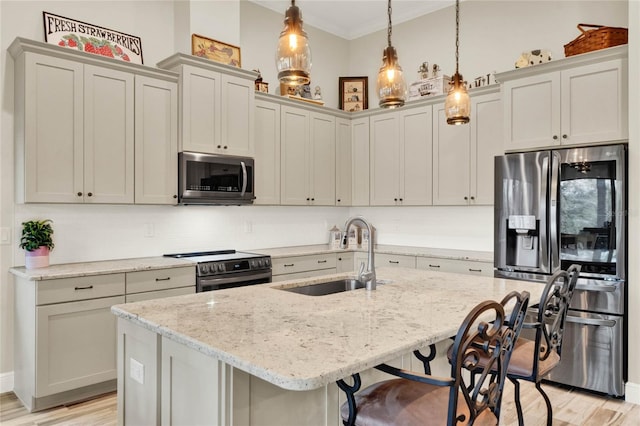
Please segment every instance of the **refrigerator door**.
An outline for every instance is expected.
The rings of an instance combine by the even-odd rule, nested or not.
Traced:
[[[549,274],[555,271],[550,259],[549,222],[549,201],[550,173],[552,158],[550,151],[501,155],[495,158],[495,162],[494,265],[499,270],[495,273],[500,276],[501,270],[513,277],[512,273],[533,274]]]

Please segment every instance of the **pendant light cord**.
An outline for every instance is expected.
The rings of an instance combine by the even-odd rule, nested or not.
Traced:
[[[391,18],[392,12],[391,4],[391,0],[388,0],[388,46],[391,47],[392,24]]]
[[[455,51],[456,69],[455,73],[458,74],[459,72],[458,61],[459,63],[459,0],[456,0],[456,40]]]

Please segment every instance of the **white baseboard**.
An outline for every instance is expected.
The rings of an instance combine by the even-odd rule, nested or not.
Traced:
[[[1,373],[0,376],[0,393],[4,393],[13,391],[14,385],[14,373],[12,372],[8,372],[6,373]]]
[[[635,383],[627,382],[625,386],[625,401],[640,405],[640,384]]]

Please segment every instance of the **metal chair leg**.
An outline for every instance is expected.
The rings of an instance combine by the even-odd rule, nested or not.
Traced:
[[[361,380],[360,375],[357,373],[352,376],[354,383],[350,387],[345,381],[341,379],[336,382],[339,388],[345,392],[349,410],[349,416],[347,420],[342,422],[346,426],[354,426],[356,418],[357,412],[357,408],[355,402],[355,398],[354,394],[360,389],[361,385]]]
[[[535,386],[536,388],[543,397],[545,401],[547,409],[547,426],[552,426],[552,406],[549,398],[542,388],[540,382],[536,382]]]
[[[520,387],[519,383],[516,379],[512,378],[508,378],[514,385],[514,397],[516,408],[518,419],[518,425],[520,426],[524,426],[523,413],[521,404],[520,399]]]

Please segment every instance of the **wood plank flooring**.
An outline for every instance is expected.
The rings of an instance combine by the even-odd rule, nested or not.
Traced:
[[[543,387],[551,399],[554,412],[553,426],[640,426],[640,405],[631,404],[617,399],[600,396],[577,390],[570,390],[543,383]],[[112,393],[80,403],[29,414],[12,392],[0,395],[0,425],[5,426],[89,425],[117,425],[116,394]],[[531,384],[524,382],[521,386],[521,397],[526,426],[546,426],[546,410],[543,399]],[[513,400],[513,386],[508,382],[505,389],[502,417],[500,425],[507,426],[517,425],[517,417]]]

